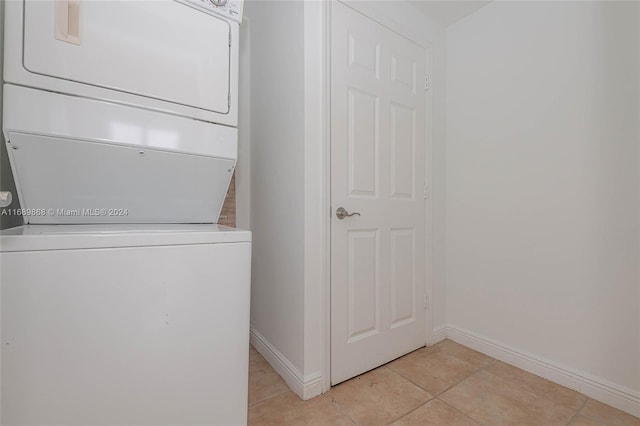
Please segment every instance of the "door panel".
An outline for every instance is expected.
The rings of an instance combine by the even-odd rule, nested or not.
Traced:
[[[366,73],[377,79],[379,78],[380,50],[380,45],[365,36],[358,34],[355,32],[348,32],[349,52],[349,67],[359,67]]]
[[[414,198],[414,173],[415,131],[415,109],[402,105],[392,104],[390,117],[391,123],[390,146],[391,144],[391,196],[395,198]]]
[[[351,342],[377,333],[379,322],[379,297],[378,293],[379,287],[379,240],[377,230],[364,230],[349,231],[348,236],[348,263],[349,267],[347,280],[348,290],[348,308],[349,316],[348,320],[349,330],[348,341]]]
[[[394,229],[390,230],[391,236],[390,258],[391,268],[391,322],[391,327],[393,328],[415,320],[415,312],[416,302],[415,297],[416,291],[415,274],[413,268],[416,263],[414,244],[414,229],[408,228],[406,229]]]
[[[350,194],[356,196],[377,197],[378,148],[379,97],[359,90],[348,89],[348,108],[349,182]]]
[[[427,339],[423,298],[425,290],[425,203],[421,194],[425,176],[425,96],[417,82],[426,74],[426,53],[424,49],[336,1],[333,5],[332,22],[331,155],[331,192],[333,212],[339,207],[361,214],[342,219],[332,216],[331,269],[331,365],[332,384],[336,384],[380,365],[424,345]]]

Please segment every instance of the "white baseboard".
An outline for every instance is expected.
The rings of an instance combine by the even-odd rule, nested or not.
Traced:
[[[449,339],[497,359],[584,394],[594,399],[619,409],[640,418],[640,392],[621,386],[593,376],[587,373],[562,366],[556,363],[533,354],[518,350],[502,343],[461,328],[449,325],[434,329],[434,341],[436,336]]]
[[[250,334],[250,341],[253,346],[265,359],[272,367],[284,380],[294,393],[304,400],[312,398],[322,393],[322,374],[319,372],[308,375],[304,375],[277,349],[260,333],[251,325]]]
[[[447,337],[447,325],[442,325],[435,327],[432,334],[432,342],[429,343],[431,344],[436,344],[446,339]]]

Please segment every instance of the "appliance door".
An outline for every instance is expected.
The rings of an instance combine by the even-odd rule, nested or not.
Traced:
[[[175,1],[116,1],[58,0],[54,1],[24,1],[23,65],[30,73],[146,97],[221,114],[229,114],[230,90],[230,24],[221,18]]]
[[[229,181],[233,171],[235,160],[194,155],[106,143],[100,143],[70,139],[10,132],[11,159],[24,213],[25,223],[41,224],[124,223],[209,223],[216,222],[223,204]]]
[[[72,96],[68,96],[6,84],[4,88],[3,123],[9,158],[23,212],[25,223],[42,224],[115,223],[211,223],[217,221],[235,165],[237,156],[237,129],[143,109]]]

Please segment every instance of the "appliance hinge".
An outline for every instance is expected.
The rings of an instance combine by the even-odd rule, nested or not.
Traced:
[[[231,95],[229,92],[228,97],[228,108],[232,107],[231,106]]]
[[[232,44],[232,35],[230,31],[229,33],[229,37],[228,42],[230,47]]]
[[[424,308],[425,310],[428,309],[429,305],[429,298],[427,294],[425,292],[424,297]]]
[[[425,84],[424,88],[425,92],[429,91],[430,89],[430,83],[429,76],[425,76]]]
[[[425,200],[429,199],[430,195],[429,188],[426,184],[424,187],[424,198]]]

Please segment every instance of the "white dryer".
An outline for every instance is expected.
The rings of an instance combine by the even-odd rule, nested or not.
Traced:
[[[216,222],[237,160],[238,21],[224,17],[241,9],[241,1],[229,0],[223,8],[202,0],[171,1],[18,0],[5,3],[4,114],[3,129],[21,206],[25,209],[25,223],[199,223]],[[96,211],[97,215],[81,214]]]
[[[242,1],[230,0],[222,7],[206,0],[113,1],[77,0],[16,0],[5,3],[3,131],[26,226],[0,231],[0,424],[29,425],[52,424],[167,425],[241,425],[246,423],[248,360],[251,233],[215,225],[237,160],[238,24]]]
[[[241,0],[227,0],[222,8],[207,0],[108,1],[92,0],[12,0],[5,3],[5,45],[4,80],[8,83],[140,107],[237,127],[237,112],[239,32],[238,14],[232,15],[236,20],[225,18],[233,10],[241,10]]]

